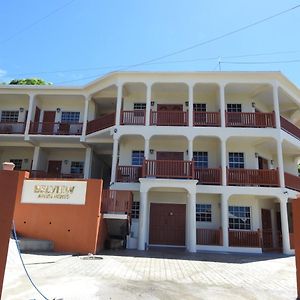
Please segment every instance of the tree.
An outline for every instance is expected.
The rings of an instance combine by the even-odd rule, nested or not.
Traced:
[[[10,85],[52,85],[52,83],[50,82],[46,82],[45,80],[37,78],[27,78],[25,79],[15,79],[10,81],[9,84]]]

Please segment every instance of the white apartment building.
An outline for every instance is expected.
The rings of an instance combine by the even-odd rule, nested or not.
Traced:
[[[133,195],[132,211],[128,219],[130,228],[127,238],[127,247],[145,250],[150,246],[169,246],[184,247],[191,252],[205,250],[260,253],[264,251],[281,250],[287,254],[293,252],[293,231],[290,203],[300,189],[297,165],[300,158],[300,89],[278,72],[125,72],[110,74],[82,87],[34,86],[0,86],[0,162],[11,161],[15,163],[16,169],[31,170],[31,177],[42,178],[103,178],[107,189],[122,191],[131,191]],[[107,218],[123,218],[128,209],[119,200]]]

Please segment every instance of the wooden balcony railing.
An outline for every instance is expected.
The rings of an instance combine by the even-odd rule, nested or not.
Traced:
[[[222,229],[211,229],[197,228],[196,234],[197,240],[197,244],[200,245],[222,245]]]
[[[274,112],[270,113],[254,112],[255,113],[245,112],[225,112],[226,118],[226,126],[229,127],[243,127],[264,128],[269,127],[274,128],[275,126],[275,116]]]
[[[227,184],[229,185],[252,186],[259,186],[278,187],[279,185],[279,180],[278,169],[272,169],[268,170],[262,169],[227,169]]]
[[[24,134],[26,124],[24,123],[26,122],[0,122],[0,134]]]
[[[221,185],[222,183],[222,175],[221,168],[196,168],[195,166],[195,179],[199,180],[198,181],[198,184]]]
[[[30,173],[30,178],[79,178],[83,178],[83,174],[79,173],[74,174],[60,173],[49,173],[45,171],[37,170],[31,170]]]
[[[257,231],[239,230],[229,230],[229,246],[232,247],[249,247],[260,248],[262,247],[260,230],[258,229]]]
[[[142,167],[140,166],[117,166],[116,181],[119,182],[138,182],[140,177],[142,177]]]
[[[188,113],[183,111],[151,111],[150,118],[150,125],[165,126],[188,126]]]
[[[300,140],[300,128],[295,125],[283,117],[282,116],[280,117],[281,129],[283,130],[290,134],[296,138]]]
[[[284,174],[285,178],[285,185],[286,187],[300,192],[300,177],[298,176],[293,175],[285,172]]]
[[[221,126],[220,116],[220,112],[202,112],[194,111],[194,115],[193,124],[195,126],[202,126],[213,127],[217,127]]]
[[[169,178],[194,179],[194,161],[171,160],[144,160],[142,173],[143,177]]]
[[[31,122],[30,127],[29,133],[31,134],[48,135],[81,135],[82,133],[82,128],[83,124],[81,123],[67,123],[39,122]]]
[[[120,121],[121,125],[145,125],[145,117],[146,111],[144,110],[136,110],[132,111],[122,111],[121,114],[121,119]]]
[[[87,125],[86,133],[88,134],[105,129],[111,127],[115,125],[115,113],[111,113],[100,117],[94,120],[88,122]]]
[[[124,213],[128,215],[132,214],[131,213],[132,201],[132,193],[128,191],[105,190],[104,190],[103,191],[102,195],[101,208],[101,212],[104,213]]]

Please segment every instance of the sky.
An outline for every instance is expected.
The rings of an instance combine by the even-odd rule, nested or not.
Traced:
[[[148,65],[142,63],[215,38],[299,5],[300,1],[280,0],[253,0],[249,1],[235,0],[126,0],[112,0],[108,1],[90,0],[62,0],[40,1],[36,0],[18,1],[0,1],[0,82],[8,82],[13,79],[38,77],[58,85],[83,85],[110,72],[118,70],[139,71],[219,71],[280,71],[300,88],[300,7],[264,22],[223,38],[165,58],[157,60]]]

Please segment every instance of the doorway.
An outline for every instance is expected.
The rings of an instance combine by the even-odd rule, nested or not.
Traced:
[[[262,247],[264,251],[269,251],[274,249],[273,238],[272,222],[271,217],[271,210],[269,209],[263,209],[261,210],[262,224]]]
[[[267,170],[268,168],[268,160],[259,156],[258,159],[258,168],[261,169]]]
[[[54,134],[53,130],[54,128],[55,118],[56,112],[54,111],[44,111],[43,118],[42,133],[47,134]]]
[[[48,165],[48,174],[51,174],[51,176],[55,176],[57,178],[61,177],[61,171],[62,161],[49,160]]]

